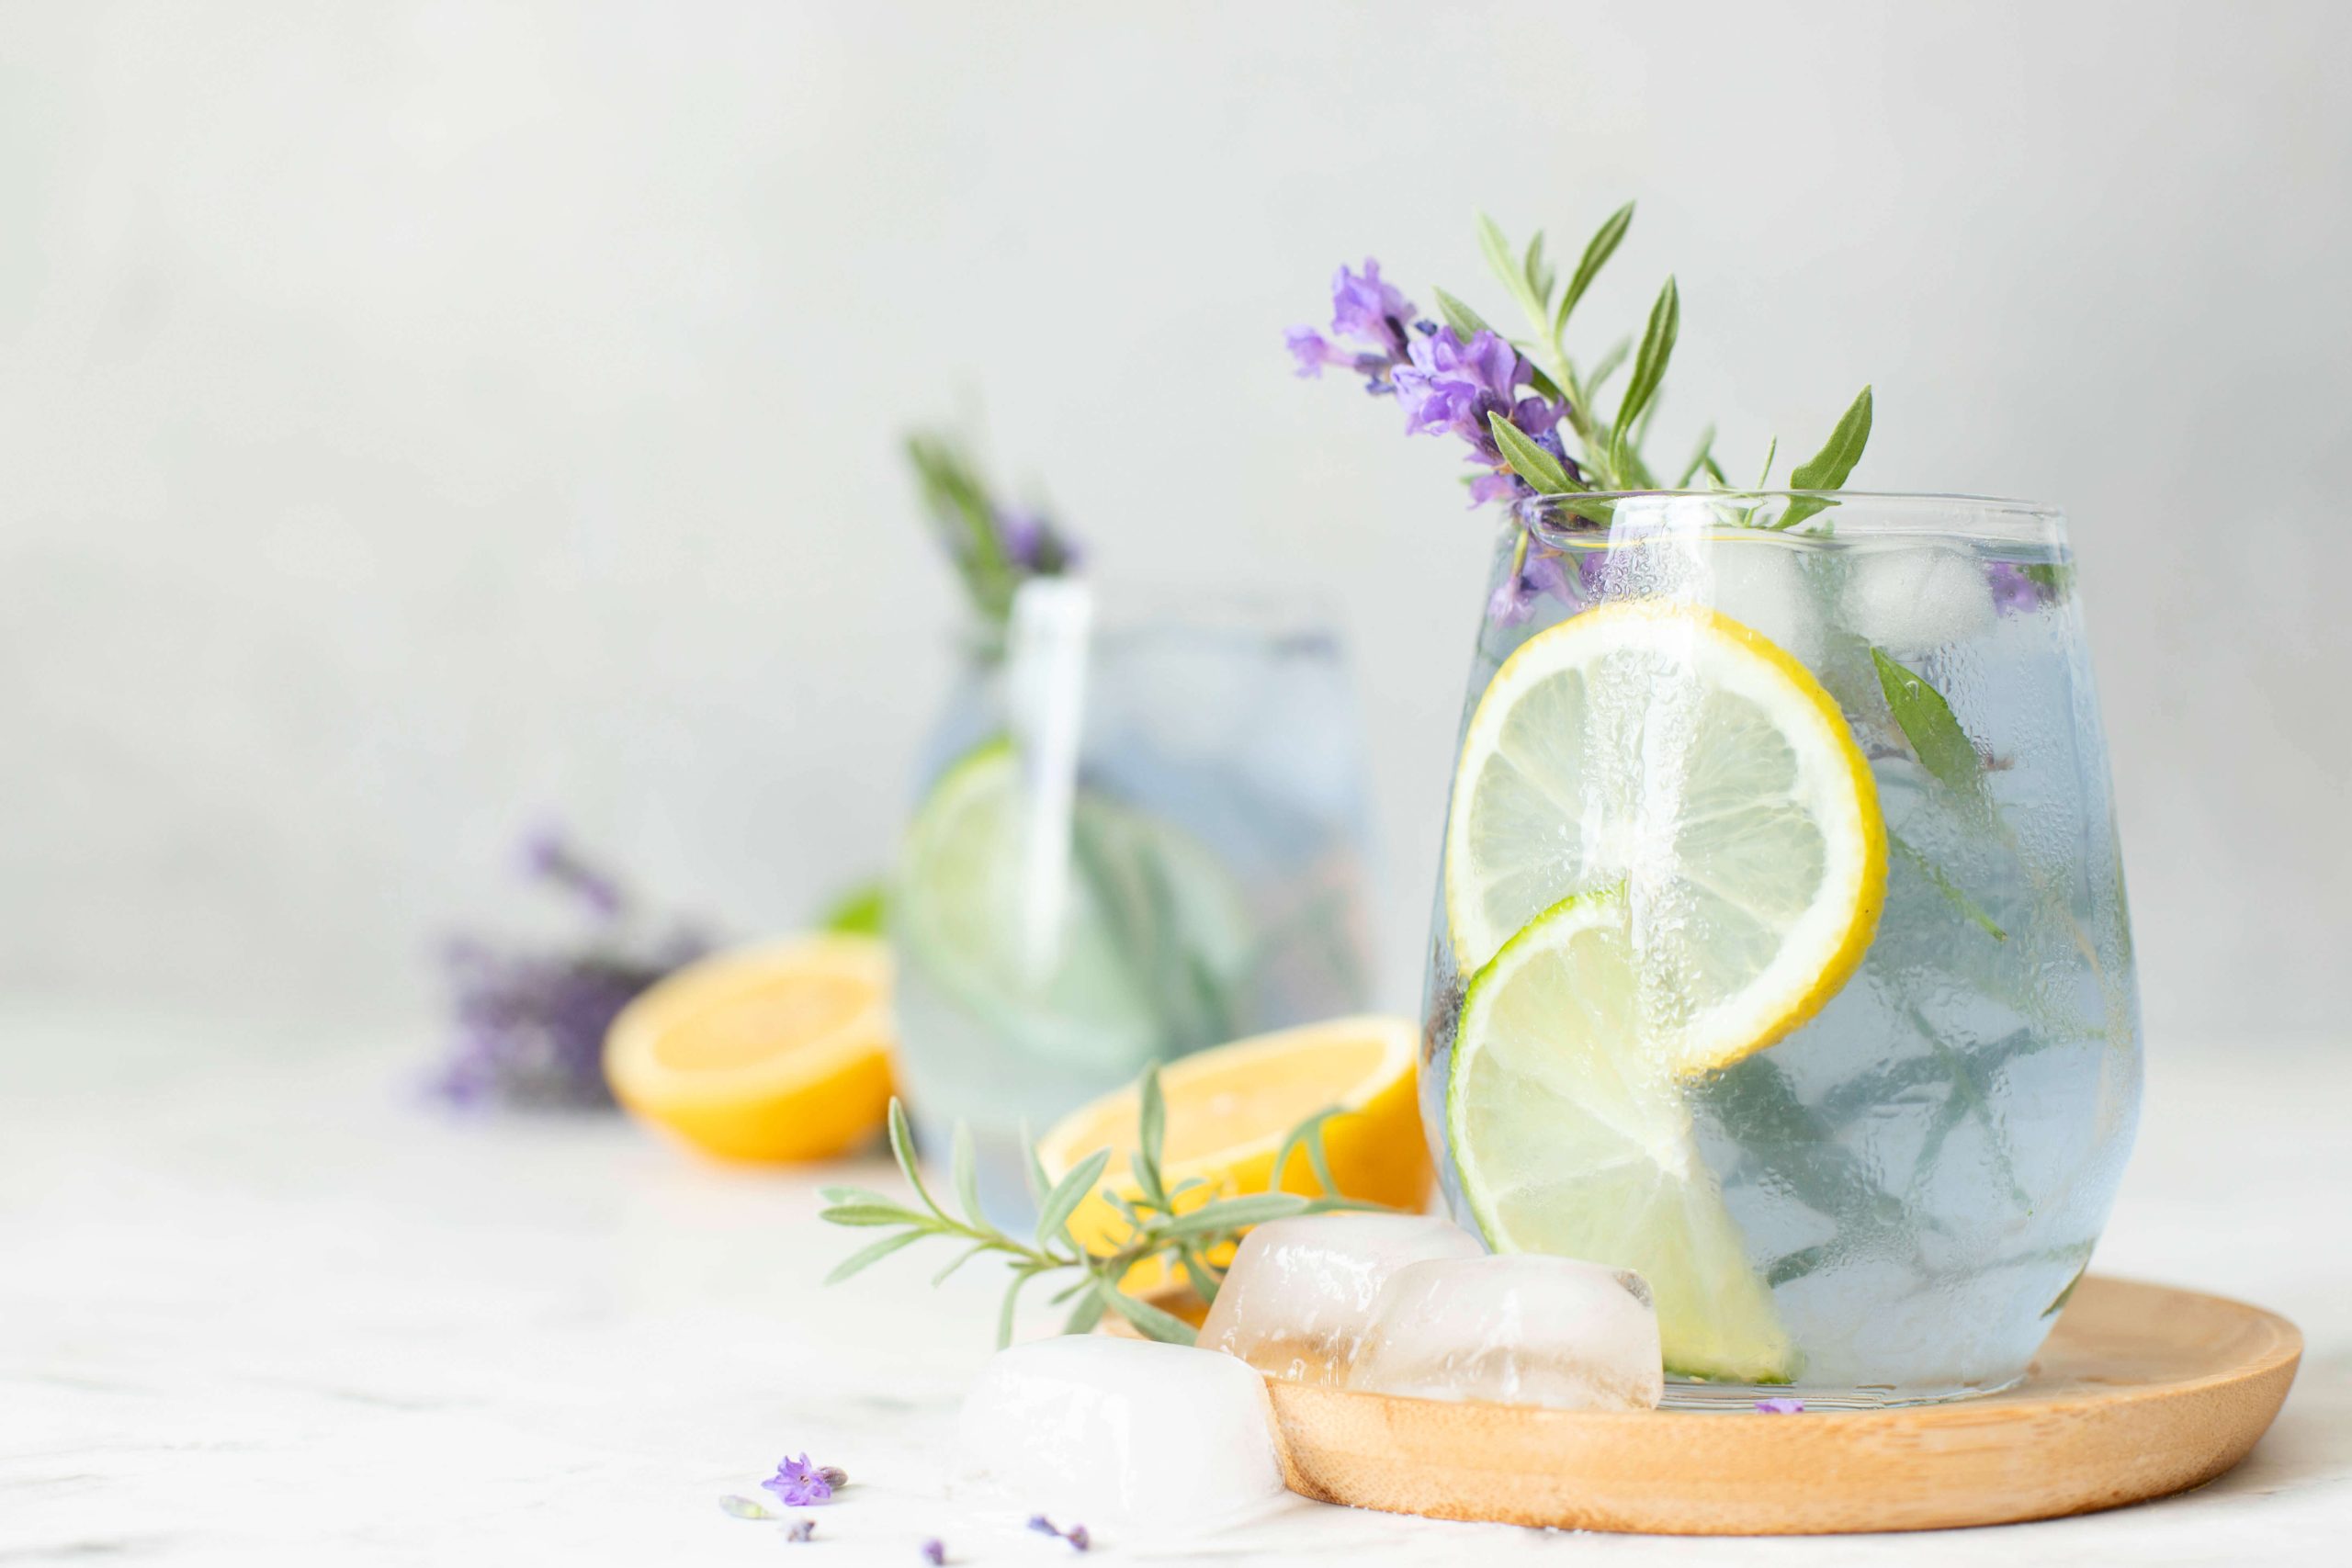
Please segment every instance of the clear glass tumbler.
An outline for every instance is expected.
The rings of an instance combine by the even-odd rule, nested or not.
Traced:
[[[2116,1190],[2135,1122],[2142,1066],[2133,964],[2104,742],[2064,520],[2047,506],[1956,496],[1711,493],[1559,497],[1503,532],[1467,691],[1427,982],[1423,1111],[1455,1215],[1498,1250],[1555,1251],[1641,1270],[1657,1300],[1673,1403],[1732,1402],[1791,1391],[1823,1407],[1948,1399],[1996,1389],[2019,1378],[2088,1260]]]
[[[1340,641],[1324,619],[1277,603],[1191,597],[1164,608],[1096,613],[1091,588],[1073,580],[1040,580],[1023,586],[1006,638],[971,649],[933,737],[890,899],[901,1074],[919,1134],[933,1139],[957,1119],[973,1130],[984,1203],[1007,1217],[1026,1211],[1023,1128],[1040,1134],[1062,1113],[1134,1079],[1146,1065],[1252,1033],[1363,1010],[1368,984],[1364,772],[1359,716]]]

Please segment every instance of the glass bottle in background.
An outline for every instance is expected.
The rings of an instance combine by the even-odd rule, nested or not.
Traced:
[[[1165,613],[1099,612],[1086,585],[1060,578],[1022,586],[1003,645],[971,650],[931,743],[889,897],[902,1078],[918,1131],[934,1141],[956,1120],[973,1129],[985,1202],[1000,1214],[1025,1209],[1023,1127],[1040,1134],[1065,1111],[1132,1081],[1145,1066],[1265,1030],[1362,1010],[1368,990],[1364,773],[1356,706],[1340,640],[1322,620],[1270,604],[1194,599]]]

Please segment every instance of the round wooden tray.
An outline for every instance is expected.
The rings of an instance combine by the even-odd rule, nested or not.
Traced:
[[[2089,1277],[2077,1289],[2026,1381],[2004,1393],[1939,1405],[1780,1416],[1738,1412],[1581,1413],[1411,1399],[1270,1382],[1283,1463],[1291,1489],[1313,1499],[1437,1517],[1595,1530],[1680,1534],[1801,1534],[1922,1529],[2000,1523],[2098,1510],[2164,1495],[2215,1479],[2243,1459],[2277,1416],[2300,1360],[2302,1337],[2285,1318],[2236,1302],[2150,1284]]]

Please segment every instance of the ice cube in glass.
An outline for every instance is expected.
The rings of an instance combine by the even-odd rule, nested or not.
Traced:
[[[1255,1227],[1241,1243],[1201,1330],[1198,1345],[1238,1357],[1264,1373],[1309,1383],[1341,1382],[1371,1321],[1374,1303],[1391,1277],[1408,1263],[1481,1257],[1484,1249],[1475,1238],[1443,1219],[1408,1214],[1337,1213],[1273,1221]]]
[[[1660,1338],[1649,1292],[1638,1275],[1563,1257],[1516,1254],[1412,1263],[1396,1271],[1374,1305],[1372,1325],[1348,1381],[1358,1391],[1433,1399],[1537,1405],[1571,1410],[1633,1410],[1657,1407],[1663,1392]]]

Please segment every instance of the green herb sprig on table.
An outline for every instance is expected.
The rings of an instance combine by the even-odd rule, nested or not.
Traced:
[[[978,1200],[975,1155],[968,1129],[958,1122],[951,1138],[950,1173],[957,1213],[937,1201],[921,1176],[906,1111],[893,1100],[888,1127],[892,1152],[920,1206],[910,1206],[867,1188],[825,1187],[822,1219],[835,1224],[891,1232],[842,1260],[825,1282],[839,1282],[908,1247],[933,1237],[964,1244],[964,1250],[933,1277],[934,1287],[974,1258],[989,1253],[1003,1258],[1011,1275],[998,1317],[998,1344],[1010,1343],[1016,1306],[1025,1287],[1044,1276],[1075,1275],[1049,1299],[1070,1306],[1060,1333],[1088,1333],[1110,1312],[1152,1339],[1190,1345],[1196,1332],[1180,1318],[1121,1288],[1136,1265],[1160,1258],[1187,1280],[1204,1302],[1214,1302],[1224,1270],[1216,1257],[1250,1227],[1276,1219],[1329,1212],[1377,1210],[1382,1206],[1339,1197],[1321,1143],[1324,1123],[1346,1111],[1335,1106],[1305,1119],[1287,1134],[1274,1159],[1276,1177],[1301,1153],[1323,1192],[1319,1197],[1283,1191],[1219,1196],[1197,1177],[1169,1185],[1162,1164],[1167,1108],[1156,1066],[1141,1078],[1136,1146],[1131,1157],[1135,1193],[1104,1185],[1100,1190],[1129,1227],[1125,1240],[1107,1249],[1088,1247],[1074,1236],[1069,1221],[1106,1171],[1114,1151],[1100,1149],[1053,1182],[1031,1149],[1026,1171],[1039,1218],[1026,1239],[1005,1232],[988,1219]]]

